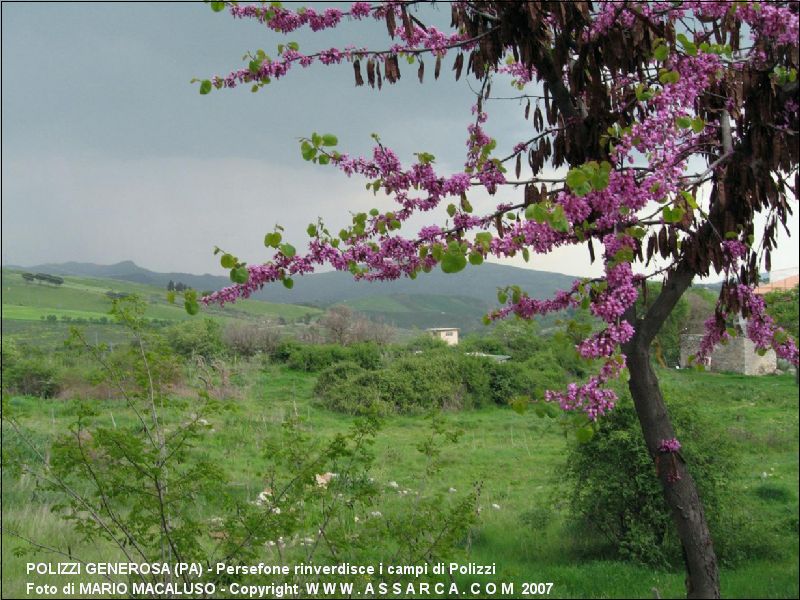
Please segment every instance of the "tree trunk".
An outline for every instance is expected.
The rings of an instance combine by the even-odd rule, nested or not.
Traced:
[[[680,267],[671,273],[657,299],[642,318],[636,319],[635,311],[630,311],[625,318],[636,327],[636,334],[623,348],[627,358],[627,365],[630,373],[629,386],[648,450],[653,460],[682,545],[686,569],[687,598],[720,598],[719,576],[716,557],[701,501],[695,484],[680,453],[660,453],[661,441],[676,438],[663,398],[656,375],[650,361],[650,347],[654,337],[678,300],[691,282],[693,273],[689,269]]]

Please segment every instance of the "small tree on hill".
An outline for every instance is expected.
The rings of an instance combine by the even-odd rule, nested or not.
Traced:
[[[603,279],[581,279],[549,300],[535,300],[515,286],[499,293],[500,308],[488,315],[488,321],[514,314],[526,318],[583,305],[606,325],[576,344],[581,356],[599,361],[599,371],[585,382],[548,392],[546,398],[593,421],[615,407],[616,395],[605,384],[628,368],[629,385],[648,450],[654,461],[684,551],[689,597],[719,597],[719,576],[713,545],[695,483],[687,469],[650,360],[650,345],[694,277],[719,273],[725,278],[698,359],[709,354],[716,343],[731,335],[725,326],[728,316],[741,312],[749,319],[747,333],[759,349],[774,348],[778,355],[798,364],[797,346],[766,312],[763,300],[752,292],[762,267],[768,271],[779,227],[785,227],[798,186],[798,2],[686,1],[670,2],[451,2],[452,28],[446,32],[424,23],[416,1],[354,2],[346,13],[338,8],[289,10],[277,3],[256,5],[212,1],[212,9],[257,21],[283,35],[308,25],[314,32],[334,29],[343,19],[384,21],[391,39],[382,49],[353,45],[304,54],[295,42],[281,43],[274,59],[261,49],[250,53],[244,68],[200,82],[200,94],[244,84],[255,92],[299,66],[351,63],[356,84],[377,87],[399,81],[403,62],[413,64],[418,78],[439,76],[443,60],[450,55],[456,79],[466,72],[477,80],[477,95],[468,126],[464,169],[450,175],[438,172],[435,157],[421,149],[408,166],[378,138],[371,156],[355,158],[337,149],[337,136],[314,134],[300,141],[303,159],[365,178],[370,189],[387,193],[397,206],[356,213],[350,226],[333,233],[320,221],[309,224],[310,247],[304,255],[283,240],[280,227],[266,235],[265,245],[276,252],[265,264],[249,266],[225,252],[221,259],[235,285],[203,298],[202,302],[232,302],[276,280],[292,288],[293,278],[326,263],[366,281],[414,277],[438,267],[451,274],[491,257],[542,254],[564,245],[584,245],[592,261],[599,255],[606,269]],[[486,129],[493,79],[510,76],[526,120],[518,142],[501,154]],[[448,217],[407,238],[399,232],[410,216],[445,206]],[[657,296],[637,311],[636,300],[649,277],[663,280]],[[473,189],[504,193],[500,205],[475,208]],[[186,309],[196,313],[198,299],[189,296]],[[756,231],[756,214],[765,218],[763,231]],[[542,174],[545,166],[555,169],[556,175]],[[518,189],[516,202],[507,200]]]

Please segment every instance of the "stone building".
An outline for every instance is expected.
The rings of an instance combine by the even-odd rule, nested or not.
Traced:
[[[718,372],[726,371],[750,375],[762,375],[774,373],[777,369],[777,360],[774,350],[769,350],[762,356],[756,351],[754,343],[745,336],[740,334],[729,340],[727,344],[719,344],[714,350],[706,366],[708,370]],[[697,353],[703,338],[703,334],[683,334],[681,338],[680,367],[689,367],[689,357]]]
[[[727,344],[721,344],[716,347],[705,367],[712,371],[725,371],[753,375],[772,374],[778,370],[777,358],[773,350],[769,350],[762,356],[756,351],[754,343],[742,332],[746,331],[746,322],[740,315],[737,329],[739,335],[729,340]],[[698,312],[690,321],[680,340],[680,367],[689,367],[689,357],[698,352],[702,338],[700,322],[707,318],[706,314]],[[791,289],[797,286],[800,279],[796,273],[797,267],[783,271],[785,275],[794,270],[795,274],[763,284],[754,289],[755,294],[763,295],[773,291]]]

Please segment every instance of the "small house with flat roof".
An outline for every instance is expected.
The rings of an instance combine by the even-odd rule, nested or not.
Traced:
[[[449,345],[457,345],[459,338],[459,328],[447,328],[441,327],[439,328],[428,328],[427,330],[432,336],[445,342]]]

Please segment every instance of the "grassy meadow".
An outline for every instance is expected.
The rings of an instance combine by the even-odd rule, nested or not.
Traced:
[[[652,597],[654,587],[664,598],[683,596],[683,574],[603,558],[594,540],[586,539],[568,522],[562,478],[568,443],[554,421],[495,407],[447,415],[447,421],[465,431],[457,445],[444,451],[438,486],[443,490],[464,490],[481,481],[480,518],[468,553],[472,561],[499,565],[495,581],[553,581],[553,597],[573,598]],[[694,396],[706,414],[719,422],[736,442],[739,466],[731,475],[741,508],[776,541],[770,556],[722,569],[723,594],[732,598],[789,598],[798,596],[797,538],[798,440],[797,390],[792,376],[763,378],[664,371],[662,375],[669,394]],[[231,401],[236,409],[221,415],[205,438],[204,453],[224,466],[241,495],[253,499],[261,489],[264,457],[258,441],[270,436],[288,414],[300,414],[313,434],[327,437],[346,429],[352,419],[317,407],[312,392],[316,376],[281,367],[241,364],[237,376],[242,386],[241,396]],[[34,540],[62,540],[79,556],[100,558],[115,550],[86,546],[66,522],[52,512],[46,494],[39,494],[32,480],[4,477],[4,526]],[[381,483],[397,482],[402,488],[413,489],[423,460],[414,449],[428,433],[423,418],[397,415],[386,422],[376,444],[377,466],[374,476]],[[10,403],[18,417],[42,443],[65,429],[75,416],[75,406],[60,400],[16,397]],[[24,561],[8,550],[25,543],[6,536],[3,560],[3,597],[24,597]],[[121,401],[104,400],[96,418],[106,424],[123,419],[127,409]],[[47,560],[47,553],[37,553],[38,559]]]
[[[107,293],[134,294],[147,301],[146,318],[169,324],[184,321],[190,318],[179,301],[174,304],[168,302],[166,290],[154,286],[119,280],[72,276],[65,276],[61,286],[26,282],[19,271],[2,269],[2,313],[3,333],[36,346],[51,347],[64,339],[72,325],[80,325],[90,337],[105,342],[118,342],[126,338],[109,316],[111,301]],[[318,316],[322,311],[317,308],[252,300],[245,300],[233,306],[207,308],[203,315],[221,323],[265,321],[290,325],[300,320]]]
[[[570,484],[564,476],[577,439],[558,416],[540,415],[530,410],[520,414],[501,404],[489,402],[472,409],[446,409],[439,412],[445,427],[462,432],[456,442],[441,445],[436,471],[425,475],[431,459],[420,451],[431,435],[431,421],[422,413],[384,415],[373,446],[374,462],[369,474],[380,491],[382,519],[402,521],[415,507],[415,498],[434,497],[447,504],[479,486],[474,523],[452,548],[462,561],[497,565],[496,576],[457,575],[455,581],[463,587],[473,582],[514,582],[517,596],[526,582],[553,582],[551,598],[684,597],[684,575],[680,568],[661,568],[622,558],[603,536],[575,519],[570,510]],[[721,568],[722,594],[730,598],[798,598],[798,449],[798,389],[793,374],[758,377],[668,369],[658,369],[667,404],[690,405],[724,442],[731,459],[727,472],[716,474],[728,483],[726,512],[716,516],[717,535],[736,548],[725,548]],[[46,398],[9,392],[3,404],[42,457],[38,457],[4,420],[2,597],[25,597],[25,562],[58,560],[51,552],[31,545],[56,546],[85,561],[122,560],[121,550],[104,539],[85,539],[59,511],[60,497],[22,469],[7,469],[9,452],[24,464],[49,459],[49,449],[89,406],[88,424],[113,430],[135,427],[135,418],[123,399],[99,385],[87,362],[60,359],[70,372],[57,396]],[[245,357],[222,353],[215,359],[224,373],[212,386],[221,408],[210,417],[194,456],[201,456],[226,473],[226,493],[251,504],[260,497],[272,459],[271,452],[288,418],[300,418],[304,434],[314,440],[329,440],[350,430],[357,417],[325,408],[316,385],[331,372],[294,368],[276,352]],[[61,316],[107,315],[109,281],[67,277],[62,289],[26,284],[17,274],[3,272],[3,334],[23,348],[31,341],[61,357],[64,335],[72,323]],[[176,401],[163,404],[160,417],[168,429],[178,425],[201,395],[197,364],[189,358],[180,362],[181,375],[169,389]],[[308,308],[252,302],[237,305],[237,311],[210,311],[212,319],[254,321],[261,317],[293,319],[313,312]],[[185,320],[181,307],[167,304],[160,289],[114,281],[114,292],[143,293],[149,303],[145,317],[179,323]],[[78,322],[90,343],[116,332],[117,324]],[[191,507],[201,522],[211,522],[223,508],[211,497]],[[257,555],[264,562],[281,562],[285,557],[266,545]],[[381,550],[360,549],[360,560],[381,560]],[[40,576],[36,583],[64,583],[58,576]],[[215,541],[210,532],[203,532],[203,543],[212,548]],[[414,352],[396,345],[395,356]],[[16,549],[27,549],[28,555],[16,556]]]

